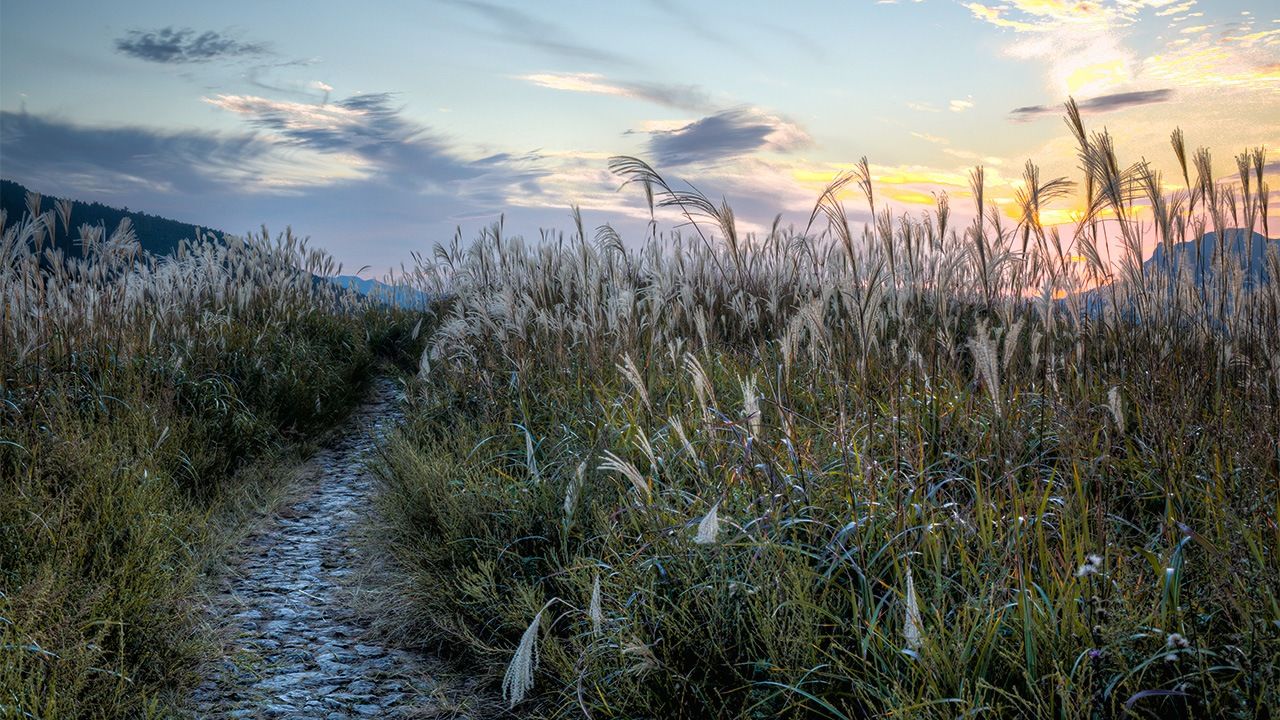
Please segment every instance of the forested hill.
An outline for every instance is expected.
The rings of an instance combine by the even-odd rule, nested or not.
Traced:
[[[78,228],[83,224],[104,225],[107,238],[116,229],[123,218],[130,218],[141,246],[150,253],[161,255],[172,253],[182,239],[194,239],[197,235],[197,226],[141,212],[107,206],[97,202],[89,203],[74,200],[70,220],[71,232],[65,233],[59,228],[56,242],[68,255],[80,255],[80,249],[75,240],[81,237]],[[28,210],[27,201],[28,188],[14,181],[0,180],[0,206],[6,213],[6,223],[17,223]],[[40,211],[44,212],[55,209],[56,197],[42,196]],[[207,228],[198,228],[206,233],[212,232],[220,238],[223,232]]]

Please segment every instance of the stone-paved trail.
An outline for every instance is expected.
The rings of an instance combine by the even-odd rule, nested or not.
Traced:
[[[289,718],[335,720],[341,718],[431,715],[429,698],[433,685],[421,658],[371,638],[351,605],[352,585],[362,563],[353,532],[370,511],[372,482],[363,465],[379,434],[399,420],[390,383],[383,382],[299,474],[293,499],[242,546],[213,601],[212,620],[226,631],[230,645],[217,673],[196,690],[192,707],[197,718]]]

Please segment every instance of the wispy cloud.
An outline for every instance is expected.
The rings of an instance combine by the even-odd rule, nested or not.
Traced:
[[[1233,30],[1220,32],[1215,36],[1207,32],[1196,39],[1184,38],[1172,42],[1162,51],[1143,59],[1139,67],[1141,75],[1184,88],[1212,88],[1216,91],[1234,89],[1247,91],[1258,97],[1266,93],[1280,94],[1280,28],[1256,31],[1250,21]]]
[[[1087,113],[1102,113],[1134,106],[1165,102],[1173,98],[1175,90],[1168,88],[1151,90],[1115,93],[1094,97],[1077,103],[1081,111]],[[1024,121],[1046,115],[1061,115],[1064,111],[1062,105],[1033,105],[1013,109],[1009,114],[1014,120]]]
[[[1196,0],[1185,0],[1187,1],[1168,6],[1155,12],[1156,16],[1163,17],[1173,15],[1178,15],[1187,11],[1196,5]]]
[[[518,78],[541,87],[563,91],[626,97],[650,102],[669,107],[696,112],[709,112],[712,106],[709,94],[697,86],[668,84],[642,81],[628,81],[614,80],[597,73],[533,73]]]
[[[393,93],[371,93],[351,96],[331,103],[310,103],[276,100],[250,95],[219,95],[205,99],[209,104],[240,116],[255,129],[266,132],[267,137],[280,144],[328,154],[354,171],[395,177],[401,181],[430,185],[468,179],[481,173],[474,165],[458,158],[443,140],[433,136],[427,128],[405,117],[401,109],[395,106]]]
[[[519,9],[481,0],[441,0],[446,4],[464,9],[488,22],[498,33],[499,38],[509,43],[521,45],[569,59],[590,61],[613,65],[633,65],[631,61],[618,53],[569,40],[576,34],[568,29]]]
[[[1043,31],[1051,28],[1067,26],[1086,27],[1097,29],[1131,24],[1145,11],[1155,10],[1159,13],[1174,4],[1175,0],[1006,0],[998,5],[988,5],[978,2],[969,2],[964,5],[975,17],[991,24],[1021,32]]]
[[[723,27],[725,18],[717,17],[714,22],[704,17],[699,13],[697,4],[672,2],[671,0],[652,0],[652,4],[665,14],[672,26],[689,33],[703,41],[716,45],[725,50],[752,60],[758,60],[758,58],[747,44],[719,31],[716,27]]]
[[[909,101],[905,104],[908,108],[919,112],[927,112],[934,113],[941,112],[940,109],[930,103],[918,101]]]
[[[269,48],[265,43],[241,41],[213,31],[198,32],[189,28],[164,27],[155,31],[131,30],[114,42],[117,51],[136,58],[152,62],[174,64],[208,62],[220,59],[269,54]]]
[[[73,123],[56,117],[0,111],[0,150],[6,176],[47,192],[139,208],[235,231],[267,224],[274,230],[288,225],[328,246],[359,241],[361,262],[392,263],[403,255],[406,241],[428,234],[448,234],[456,223],[486,222],[508,209],[513,195],[547,195],[541,185],[548,172],[541,157],[498,153],[474,159],[413,128],[410,120],[379,118],[376,111],[389,108],[382,96],[357,96],[330,107],[304,108],[267,100],[225,97],[218,102],[249,119],[250,132],[171,131],[138,125],[105,127]],[[572,196],[558,196],[565,207]]]
[[[1280,90],[1280,73],[1275,72],[1280,31],[1255,29],[1251,13],[1234,22],[1207,22],[1203,12],[1187,12],[1195,6],[1194,0],[1091,0],[1083,3],[1066,0],[1006,0],[994,6],[972,1],[965,5],[976,18],[991,25],[1014,30],[1017,38],[1004,51],[1013,58],[1044,62],[1050,92],[1065,95],[1117,95],[1154,82],[1181,88],[1206,87],[1252,91]],[[1156,48],[1140,50],[1132,41],[1139,23],[1166,24],[1158,18],[1173,16],[1167,28],[1173,34],[1156,37]],[[1190,18],[1202,18],[1194,25],[1180,26]]]
[[[674,130],[652,132],[648,146],[649,152],[658,166],[676,166],[699,163],[711,163],[760,151],[787,151],[808,145],[811,141],[809,135],[798,125],[755,108],[735,108],[707,116]]]
[[[930,143],[944,145],[948,144],[950,142],[944,137],[916,131],[909,132],[912,136]]]
[[[1006,161],[1002,158],[990,155],[984,155],[971,151],[948,147],[944,147],[941,152],[971,163],[980,164],[991,166],[1002,166]]]
[[[821,44],[808,34],[772,21],[776,15],[769,12],[760,12],[746,6],[735,7],[732,13],[718,12],[711,16],[701,13],[699,4],[669,0],[651,0],[651,5],[663,13],[665,24],[682,32],[686,32],[704,42],[718,46],[725,51],[757,63],[770,64],[771,56],[759,54],[757,44],[743,41],[743,29],[786,42],[794,48],[823,62],[827,60],[827,54]]]

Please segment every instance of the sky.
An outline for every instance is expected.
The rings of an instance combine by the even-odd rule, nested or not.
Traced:
[[[460,232],[466,241],[502,217],[506,232],[536,239],[541,229],[570,230],[570,206],[579,206],[588,229],[608,222],[639,242],[648,213],[642,193],[608,172],[608,157],[629,154],[733,207],[745,232],[765,230],[780,212],[783,224],[804,225],[823,186],[866,155],[879,197],[902,212],[923,212],[942,191],[963,214],[970,168],[982,164],[995,202],[1010,205],[1025,161],[1035,160],[1044,177],[1079,177],[1074,145],[1063,121],[1062,103],[1074,96],[1090,130],[1109,130],[1125,163],[1146,158],[1174,185],[1178,173],[1168,134],[1181,126],[1190,147],[1210,147],[1218,175],[1234,174],[1236,153],[1266,145],[1273,179],[1280,166],[1280,8],[1274,2],[1187,0],[912,0],[633,2],[454,0],[351,3],[274,1],[201,3],[0,0],[0,175],[43,193],[119,205],[234,233],[290,226],[351,268],[378,275]],[[1046,214],[1048,223],[1068,218],[1069,203]],[[865,218],[861,198],[848,198],[854,220]]]

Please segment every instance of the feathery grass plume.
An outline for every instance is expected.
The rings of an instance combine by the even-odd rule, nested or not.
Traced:
[[[975,365],[976,370],[988,392],[998,415],[1002,414],[999,361],[996,347],[997,343],[995,336],[989,330],[985,320],[980,318],[975,325],[975,331],[969,342]]]
[[[635,445],[645,456],[649,462],[650,475],[654,477],[658,477],[660,467],[657,455],[647,434],[642,426],[637,425],[634,440]]]
[[[756,379],[753,375],[745,378],[740,378],[740,383],[743,399],[743,417],[747,422],[752,436],[758,437],[761,431],[762,423],[762,415],[759,403],[759,393],[756,383]]]
[[[524,632],[504,675],[502,683],[502,695],[505,700],[509,700],[509,708],[513,708],[524,699],[534,684],[533,674],[537,669],[540,655],[537,644],[539,627],[543,613],[557,598],[552,598],[540,609]]]
[[[719,525],[718,508],[720,503],[716,502],[698,524],[695,539],[695,543],[703,545],[715,544],[719,530]]]
[[[658,667],[660,663],[650,647],[636,636],[632,636],[630,640],[621,648],[621,654],[626,657],[637,657],[637,662],[624,670],[630,674],[641,674]]]
[[[64,233],[70,233],[70,226],[71,216],[73,209],[73,202],[67,198],[60,198],[55,202],[55,206],[58,216],[62,223]]]
[[[692,380],[695,393],[704,418],[708,418],[710,408],[715,407],[717,403],[713,387],[708,376],[701,363],[695,355],[687,353],[684,361],[684,365]]]
[[[1119,432],[1124,433],[1126,426],[1119,386],[1113,386],[1108,390],[1107,401],[1107,407],[1114,422]]]
[[[702,465],[699,457],[686,432],[682,422],[678,417],[672,416],[668,418],[668,424],[672,431],[680,442],[683,450],[693,463],[697,466]]]
[[[516,424],[523,432],[525,443],[525,463],[530,477],[535,483],[540,481],[541,477],[535,454],[535,445],[532,434],[525,426]]]
[[[727,203],[723,203],[723,210],[690,184],[688,190],[675,190],[650,166],[642,160],[627,156],[616,156],[609,159],[609,170],[615,174],[625,177],[624,186],[633,182],[639,182],[643,184],[647,198],[652,201],[655,187],[662,199],[656,203],[659,208],[671,207],[678,208],[703,242],[721,277],[727,277],[718,254],[697,220],[709,221],[719,226],[730,246],[733,256],[737,260],[737,238],[736,227]]]
[[[42,216],[41,210],[43,198],[42,194],[37,192],[29,191],[25,193],[25,200],[28,214],[33,218],[37,218]]]
[[[712,346],[708,328],[708,322],[706,313],[699,313],[694,316],[695,327],[701,344],[702,351],[709,356]]]
[[[904,641],[907,648],[913,651],[917,651],[923,646],[923,626],[919,604],[915,589],[911,568],[907,564],[906,571],[906,601],[904,625]]]
[[[647,503],[652,501],[652,488],[650,483],[633,464],[607,450],[603,454],[604,460],[599,467],[598,470],[616,472],[622,475],[630,482],[637,493]]]
[[[423,350],[420,356],[418,365],[417,378],[420,382],[425,382],[430,375],[431,365],[429,357],[431,348],[428,344]]]
[[[592,631],[594,635],[599,635],[603,624],[602,602],[601,591],[601,582],[599,572],[594,575],[592,592],[589,604],[589,615],[592,626]]]
[[[565,528],[571,527],[582,489],[585,482],[586,461],[582,461],[577,467],[574,476],[567,485],[566,492],[563,505]]]
[[[634,361],[629,354],[624,354],[622,361],[617,367],[621,375],[634,387],[642,402],[646,410],[651,410],[652,406],[646,384],[639,370]]]
[[[1024,321],[1020,319],[1014,322],[1009,326],[1009,330],[1005,333],[1004,342],[1004,351],[1002,357],[1002,367],[1005,373],[1008,375],[1013,358],[1017,351],[1022,332]]]

